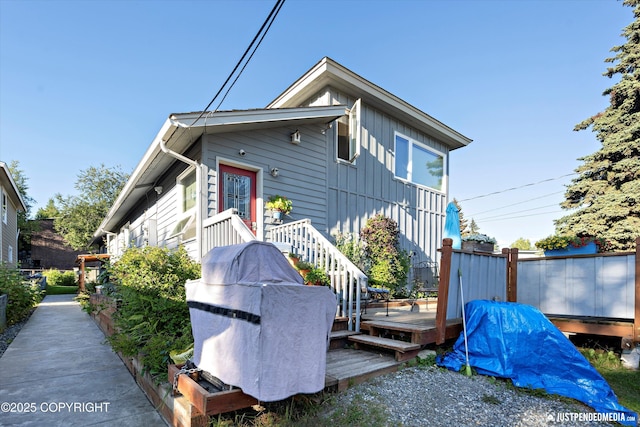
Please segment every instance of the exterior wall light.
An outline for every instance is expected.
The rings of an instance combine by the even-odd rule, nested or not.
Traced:
[[[294,144],[300,144],[301,140],[301,135],[298,129],[296,131],[290,134],[291,138],[291,143]]]

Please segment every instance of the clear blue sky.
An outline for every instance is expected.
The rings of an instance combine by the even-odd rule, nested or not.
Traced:
[[[563,190],[581,157],[600,148],[591,131],[573,132],[574,125],[608,106],[602,91],[616,82],[602,76],[612,47],[625,41],[619,34],[633,19],[632,9],[615,0],[479,0],[455,1],[287,0],[270,32],[221,109],[262,108],[324,56],[328,56],[474,140],[468,147],[450,153],[450,197],[460,200],[466,218],[474,218],[483,232],[497,238],[503,248],[521,236],[534,241],[553,232],[552,220],[562,215]],[[34,212],[56,193],[75,195],[74,183],[80,170],[103,163],[131,172],[170,113],[201,111],[219,88],[274,5],[276,0],[203,1],[70,1],[0,0],[0,161],[18,160],[29,181],[29,193],[37,202]],[[501,194],[467,200],[494,192]]]

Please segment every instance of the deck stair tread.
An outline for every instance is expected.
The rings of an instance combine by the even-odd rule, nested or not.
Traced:
[[[345,338],[350,336],[359,334],[359,332],[344,330],[340,330],[336,331],[333,331],[329,334],[331,339],[336,339]]]
[[[413,350],[417,350],[421,348],[420,344],[413,343],[397,340],[366,335],[354,335],[347,338],[351,341],[355,342],[402,352],[405,352]]]
[[[379,329],[386,329],[407,332],[422,332],[430,330],[435,327],[431,325],[421,325],[402,323],[395,322],[391,321],[377,320],[373,320],[371,321],[363,321],[361,324],[361,328],[366,329],[373,327]]]

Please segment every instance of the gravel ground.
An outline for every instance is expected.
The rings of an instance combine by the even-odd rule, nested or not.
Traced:
[[[0,358],[4,353],[9,345],[17,335],[22,328],[27,322],[28,318],[24,320],[5,329],[0,335]]]
[[[434,366],[407,368],[353,387],[336,396],[336,401],[323,416],[329,416],[336,411],[342,412],[351,405],[370,408],[378,408],[386,414],[387,422],[380,425],[401,426],[528,426],[608,426],[617,424],[611,423],[569,419],[583,414],[594,413],[591,409],[578,403],[567,402],[545,397],[538,397],[526,392],[518,391],[511,385],[503,381],[477,375],[470,378],[458,373]]]

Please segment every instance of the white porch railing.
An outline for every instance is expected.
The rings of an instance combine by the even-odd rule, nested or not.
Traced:
[[[205,254],[215,247],[224,246],[242,243],[257,239],[252,232],[237,214],[236,209],[228,209],[209,218],[203,221],[202,249],[202,253]]]
[[[319,232],[312,226],[310,220],[306,219],[273,227],[269,231],[268,240],[272,242],[285,243],[291,246],[293,251],[300,256],[302,260],[307,261],[326,271],[330,279],[332,289],[339,297],[338,315],[348,317],[348,329],[354,331],[360,331],[360,314],[361,294],[366,291],[368,279],[366,275]]]

